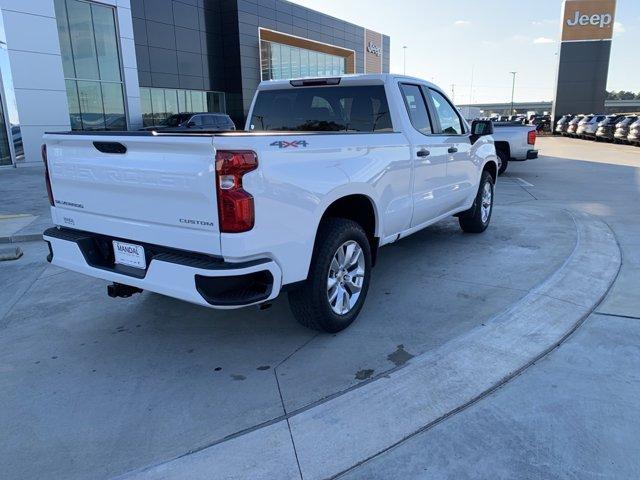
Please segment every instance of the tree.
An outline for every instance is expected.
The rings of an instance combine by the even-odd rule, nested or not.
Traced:
[[[640,99],[640,91],[636,94],[630,91],[619,90],[621,91],[607,91],[606,99],[611,100],[629,100]]]

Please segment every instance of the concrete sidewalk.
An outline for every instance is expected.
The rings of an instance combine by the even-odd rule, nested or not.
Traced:
[[[15,167],[0,170],[0,198],[5,200],[0,206],[0,244],[34,241],[42,239],[42,232],[51,225],[50,210],[44,179],[44,168],[40,165]]]

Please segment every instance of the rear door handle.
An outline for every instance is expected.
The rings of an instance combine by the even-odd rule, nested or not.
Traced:
[[[422,149],[418,151],[417,154],[418,157],[426,157],[430,155],[430,151],[426,150],[427,149]]]
[[[453,147],[449,147],[448,152],[449,153],[454,153],[458,152],[458,149],[457,148],[452,146]]]

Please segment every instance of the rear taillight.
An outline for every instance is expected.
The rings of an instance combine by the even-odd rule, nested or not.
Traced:
[[[243,175],[256,169],[258,165],[258,160],[254,151],[217,151],[216,156],[216,173],[218,208],[220,232],[225,233],[238,233],[251,230],[254,225],[254,201],[252,195],[243,189],[242,180]]]
[[[54,206],[54,198],[52,192],[50,177],[47,158],[47,151],[46,144],[43,144],[41,148],[42,159],[43,159],[45,170],[44,174],[45,176],[45,181],[49,202],[51,206]]]
[[[530,145],[535,145],[536,137],[536,131],[534,130],[532,130],[528,132],[527,139],[527,143]]]

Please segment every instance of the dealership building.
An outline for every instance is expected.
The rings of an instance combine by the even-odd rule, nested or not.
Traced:
[[[136,129],[158,123],[171,114],[185,112],[225,112],[242,127],[256,88],[261,80],[389,71],[390,37],[354,24],[281,0],[0,0],[0,166],[40,161],[40,147],[44,131],[83,130],[87,131]]]

